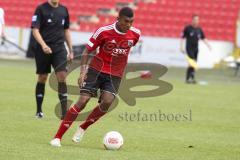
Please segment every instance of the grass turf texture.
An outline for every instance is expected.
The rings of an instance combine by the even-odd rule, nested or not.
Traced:
[[[23,159],[30,160],[34,159],[51,160],[55,159],[59,160],[70,159],[99,160],[126,160],[130,159],[177,160],[228,159],[235,160],[240,159],[240,140],[239,127],[240,121],[239,92],[240,88],[239,81],[239,77],[232,77],[233,71],[229,70],[199,70],[198,74],[198,79],[208,81],[208,85],[188,85],[184,84],[185,69],[170,68],[168,72],[161,79],[170,82],[174,87],[173,91],[165,95],[158,97],[141,99],[137,99],[137,105],[134,107],[129,107],[121,100],[118,107],[90,128],[86,133],[82,142],[78,145],[71,143],[71,138],[76,129],[78,123],[74,123],[73,127],[64,135],[61,148],[54,148],[49,145],[49,142],[55,133],[59,125],[59,121],[54,114],[54,107],[58,101],[57,94],[47,84],[46,93],[43,105],[43,109],[45,116],[42,120],[35,119],[35,100],[34,93],[36,77],[35,74],[35,66],[33,61],[18,61],[0,60],[0,127],[0,159],[5,159],[14,160]],[[146,122],[130,121],[123,120],[118,116],[127,112],[136,114],[140,109],[142,113],[150,114],[159,110],[164,113],[177,113],[184,114],[192,110],[192,121],[179,122],[175,121],[151,121]],[[105,133],[112,130],[120,131],[124,138],[124,146],[118,151],[106,151],[103,146],[102,139]],[[68,83],[75,84],[78,74],[77,71],[68,78]],[[95,105],[96,99],[90,102],[85,110],[89,110]],[[70,99],[76,100],[78,96],[70,96]]]

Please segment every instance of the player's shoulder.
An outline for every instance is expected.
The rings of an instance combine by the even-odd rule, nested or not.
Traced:
[[[104,33],[114,29],[114,24],[109,24],[111,25],[106,25],[101,27],[97,29],[93,35],[93,38],[96,39],[99,35],[104,34]]]
[[[189,29],[193,28],[191,24],[189,24],[185,26],[185,29]]]
[[[114,24],[108,24],[110,25],[106,25],[101,27],[96,30],[96,31],[101,32],[103,32],[114,29]]]
[[[66,6],[62,4],[59,4],[59,6],[61,9],[68,10]]]
[[[37,9],[42,9],[47,7],[48,3],[49,2],[43,2],[45,3],[40,3],[37,7]]]
[[[141,33],[140,29],[133,27],[131,27],[130,30],[139,36],[141,35]]]
[[[40,7],[45,7],[49,5],[49,3],[48,2],[45,2],[41,3],[37,6]]]
[[[201,26],[200,25],[197,29],[201,30],[202,31],[203,30]]]

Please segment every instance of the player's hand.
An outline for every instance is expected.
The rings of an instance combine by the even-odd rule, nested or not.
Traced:
[[[50,47],[46,45],[44,45],[43,47],[42,45],[42,50],[43,50],[45,54],[52,54],[52,51]]]
[[[87,72],[83,72],[79,74],[81,75],[80,76],[78,80],[78,84],[80,88],[84,86],[84,80],[87,78],[86,73]]]
[[[68,60],[71,62],[74,58],[74,53],[72,52],[71,51],[68,55]]]

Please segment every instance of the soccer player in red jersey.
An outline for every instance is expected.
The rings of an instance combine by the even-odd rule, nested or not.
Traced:
[[[71,107],[68,111],[57,132],[54,138],[50,143],[52,146],[61,147],[61,140],[63,135],[68,129],[77,117],[80,111],[84,109],[90,98],[97,95],[97,91],[99,88],[101,93],[98,104],[88,116],[86,120],[81,124],[74,135],[72,139],[75,142],[80,142],[85,131],[88,127],[94,123],[104,115],[106,114],[109,108],[113,102],[118,91],[122,76],[126,66],[130,49],[135,46],[139,39],[140,35],[140,31],[132,26],[134,19],[134,14],[132,9],[128,7],[123,7],[119,12],[118,20],[114,23],[100,28],[93,34],[88,43],[82,57],[81,62],[81,66],[80,77],[78,82],[80,87],[80,97],[77,103]],[[92,58],[90,64],[88,65],[89,58],[89,53],[90,53],[99,48],[99,49],[96,55]]]

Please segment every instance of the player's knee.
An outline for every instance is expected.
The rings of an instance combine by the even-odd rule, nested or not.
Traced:
[[[107,112],[113,102],[114,99],[102,99],[100,105],[100,109],[105,112]]]
[[[62,71],[63,72],[57,72],[56,75],[58,82],[65,82],[66,76],[66,72]]]
[[[106,112],[107,112],[111,105],[100,104],[100,106],[99,106],[101,110],[101,111]]]
[[[83,110],[90,99],[90,97],[82,97],[82,95],[76,104],[77,107],[82,110],[82,108]]]
[[[39,75],[38,78],[38,82],[42,83],[46,83],[48,76],[47,74],[42,74],[44,75]]]

